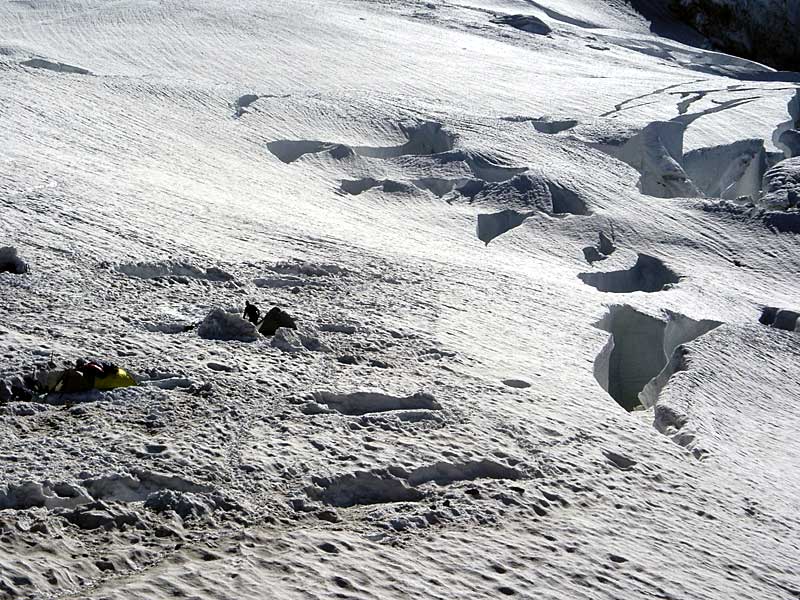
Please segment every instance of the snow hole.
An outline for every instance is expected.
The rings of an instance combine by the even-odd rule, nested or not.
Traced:
[[[577,276],[586,284],[596,288],[601,292],[620,293],[628,293],[639,291],[651,293],[663,291],[666,286],[679,283],[681,277],[671,269],[666,266],[662,260],[645,254],[638,254],[637,262],[632,268],[625,270],[608,272],[586,273],[581,273]]]
[[[594,375],[601,387],[625,409],[631,411],[643,406],[647,408],[653,407],[672,374],[683,369],[681,346],[694,340],[723,323],[706,319],[698,321],[677,313],[667,312],[665,319],[659,319],[639,311],[627,305],[614,305],[609,308],[609,313],[595,326],[611,334],[608,341],[595,360]]]

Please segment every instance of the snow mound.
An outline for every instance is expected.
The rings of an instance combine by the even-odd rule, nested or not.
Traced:
[[[124,529],[131,526],[143,527],[144,523],[139,514],[122,506],[116,505],[110,505],[102,501],[98,501],[77,507],[71,510],[58,512],[58,515],[82,530],[90,530],[103,529],[107,531],[117,529]],[[112,564],[98,560],[97,565],[101,570],[105,567],[111,568]]]
[[[467,178],[453,178],[431,177],[426,177],[417,179],[410,182],[419,189],[427,191],[440,198],[446,196],[461,187],[468,184],[471,180]]]
[[[0,509],[24,510],[35,507],[44,507],[50,509],[61,507],[66,508],[74,507],[92,500],[86,491],[80,486],[62,482],[54,483],[49,481],[37,482],[28,481],[17,484],[6,484],[0,487]]]
[[[320,331],[325,332],[334,333],[338,333],[350,335],[355,334],[358,329],[356,325],[345,323],[323,323],[319,325]]]
[[[360,505],[366,505],[399,502],[409,502],[418,501],[424,498],[425,493],[410,486],[406,480],[396,477],[386,470],[368,472],[362,471],[331,478],[312,478],[313,484],[305,489],[310,498],[320,500],[325,504],[345,508]]]
[[[474,196],[486,182],[503,182],[527,171],[527,167],[515,166],[508,160],[501,157],[482,152],[470,151],[458,149],[432,156],[433,161],[441,165],[451,165],[455,163],[461,163],[475,176],[475,181],[472,185],[477,187],[472,194],[463,189],[459,190],[463,195]]]
[[[302,260],[280,261],[269,269],[277,273],[287,275],[312,277],[317,278],[339,276],[348,274],[350,272],[345,268],[336,264],[322,263],[318,263]]]
[[[373,147],[363,146],[353,148],[356,154],[366,157],[387,159],[405,156],[421,156],[437,154],[447,152],[454,148],[457,137],[444,127],[442,123],[431,121],[424,121],[420,122],[403,122],[398,124],[398,129],[408,141],[400,146],[380,147]]]
[[[219,509],[230,510],[233,506],[218,494],[189,492],[171,489],[163,489],[152,492],[148,495],[144,503],[144,507],[156,513],[172,511],[184,520],[190,520],[205,517]]]
[[[233,340],[249,342],[257,340],[260,337],[253,323],[244,319],[237,313],[227,312],[220,308],[215,308],[209,313],[198,327],[198,335],[203,338],[207,339],[224,340],[228,341]]]
[[[763,178],[763,188],[764,194],[759,202],[762,206],[770,210],[786,210],[800,207],[800,157],[784,160],[766,172]]]
[[[429,493],[417,488],[428,483],[434,483],[440,486],[447,486],[455,483],[480,479],[515,480],[523,479],[525,475],[522,471],[490,459],[451,462],[441,461],[409,470],[399,467],[354,472],[332,477],[312,477],[313,485],[306,488],[306,493],[313,499],[320,500],[326,504],[344,508],[361,505],[403,502],[414,502],[424,499]]]
[[[532,117],[519,115],[515,116],[502,117],[501,120],[516,123],[522,123],[527,122],[531,124],[537,132],[545,134],[552,135],[566,131],[571,129],[578,125],[579,121],[575,119],[556,119],[549,117]]]
[[[136,502],[146,500],[152,493],[164,490],[193,493],[197,494],[214,492],[212,488],[194,482],[178,475],[164,474],[144,469],[134,469],[131,474],[115,473],[96,478],[87,479],[82,482],[91,497],[97,500],[124,502]]]
[[[523,473],[516,468],[510,467],[490,459],[483,459],[476,461],[468,461],[456,463],[441,461],[429,466],[419,467],[408,473],[407,478],[410,484],[415,486],[430,482],[440,485],[447,485],[461,481],[472,481],[478,479],[500,479],[517,480],[523,478]]]
[[[532,173],[516,175],[505,181],[490,183],[486,184],[474,197],[474,201],[478,203],[497,205],[513,209],[536,209],[549,214],[569,214],[585,216],[589,214],[587,202],[576,192],[560,183]]]
[[[284,327],[279,327],[275,332],[271,340],[271,346],[285,353],[290,353],[288,354],[303,352],[306,348],[299,333],[292,329]]]
[[[233,280],[233,276],[219,268],[213,267],[204,269],[189,263],[166,260],[168,261],[152,262],[124,263],[117,266],[116,271],[132,277],[142,279],[165,279],[169,278],[185,284],[188,279],[195,279],[216,282],[225,282]]]
[[[276,289],[289,287],[292,288],[306,285],[308,282],[303,278],[295,276],[287,276],[285,277],[263,277],[253,279],[253,283],[256,287],[263,288]]]
[[[28,272],[28,264],[19,256],[16,248],[12,246],[8,246],[6,247],[0,247],[0,273],[7,272],[15,274],[23,274]]]
[[[147,331],[156,333],[175,334],[182,333],[189,330],[194,326],[188,321],[162,321],[160,322],[146,322],[142,323],[142,327]]]

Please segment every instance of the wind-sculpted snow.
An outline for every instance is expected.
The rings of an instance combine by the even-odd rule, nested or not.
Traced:
[[[567,131],[578,125],[578,121],[573,119],[554,119],[546,117],[534,118],[536,117],[515,116],[513,117],[503,117],[503,120],[516,123],[530,123],[537,132],[552,135]]]
[[[191,8],[171,2],[0,2],[0,459],[0,598],[116,598],[412,598],[771,599],[797,597],[798,385],[797,279],[799,212],[790,204],[798,76],[659,35],[671,22],[641,17],[627,2],[592,0],[487,3],[208,0]],[[81,391],[46,392],[42,377],[90,360],[125,368],[137,386],[84,390],[110,381],[81,377]],[[263,336],[243,313],[246,300],[265,315],[276,306],[296,323]]]
[[[542,20],[534,16],[516,14],[518,15],[502,15],[494,18],[491,22],[503,25],[507,25],[525,32],[540,35],[546,35],[552,32],[552,29]]]
[[[764,194],[760,199],[760,204],[769,209],[776,210],[786,210],[794,208],[800,208],[800,157],[785,160],[773,167],[763,175],[763,186]]]
[[[342,191],[352,195],[358,195],[374,188],[380,187],[383,192],[390,193],[411,193],[414,189],[414,185],[388,179],[379,181],[372,178],[366,178],[364,179],[351,181],[347,180],[342,181],[341,187]]]
[[[307,154],[314,154],[327,151],[336,159],[348,158],[353,155],[365,157],[387,159],[410,155],[429,155],[447,152],[453,149],[455,141],[455,136],[443,128],[442,124],[435,122],[427,122],[415,123],[399,123],[398,128],[407,141],[399,146],[378,147],[362,146],[350,147],[343,144],[301,140],[297,141],[287,140],[281,140],[268,143],[267,148],[284,163],[292,163]]]
[[[284,163],[292,163],[299,159],[306,154],[315,154],[323,152],[327,152],[333,157],[337,159],[347,158],[354,155],[354,151],[350,148],[341,144],[331,143],[309,140],[278,140],[267,144],[267,149]]]
[[[37,69],[43,69],[60,73],[84,75],[89,75],[90,71],[86,69],[63,63],[51,61],[46,59],[38,58],[33,58],[20,63],[24,66]]]
[[[470,195],[471,202],[511,207],[515,209],[535,209],[552,214],[588,215],[589,211],[586,200],[577,192],[562,184],[537,175],[525,173],[520,175],[516,175],[508,180],[483,185],[477,193]]]
[[[699,195],[699,191],[682,167],[683,157],[683,139],[685,128],[684,124],[673,122],[653,122],[619,148],[609,147],[607,151],[634,167],[642,175],[638,185],[642,194],[663,198],[678,197],[693,197]]]
[[[758,199],[762,185],[761,181],[767,168],[767,159],[763,140],[743,140],[730,145],[695,150],[685,154],[683,162],[686,173],[695,185],[707,196],[716,197],[733,200],[746,197],[752,200]]]

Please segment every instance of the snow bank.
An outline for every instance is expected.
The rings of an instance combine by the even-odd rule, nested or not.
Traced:
[[[784,152],[785,158],[792,158],[800,155],[800,90],[798,90],[788,103],[787,108],[789,115],[789,119],[779,124],[774,131],[772,136],[772,140],[775,145]]]
[[[91,75],[90,71],[84,68],[79,67],[63,63],[40,58],[33,58],[21,63],[24,66],[38,69],[42,69],[62,73],[84,75]]]
[[[641,193],[646,195],[663,198],[680,197],[697,197],[701,194],[682,167],[683,157],[683,142],[686,126],[681,123],[669,121],[656,121],[648,125],[639,133],[635,135],[620,147],[605,147],[604,150],[635,168],[642,175],[638,185]]]
[[[168,260],[156,262],[142,262],[121,264],[116,267],[117,271],[134,278],[147,279],[172,278],[184,283],[189,279],[195,279],[216,282],[225,282],[233,280],[233,276],[219,268],[213,267],[204,269],[195,265],[185,262]]]
[[[761,188],[761,180],[767,167],[766,153],[763,140],[758,139],[740,140],[728,145],[697,149],[686,154],[683,160],[684,169],[696,186],[707,196],[734,200],[745,196],[753,200],[758,198]]]

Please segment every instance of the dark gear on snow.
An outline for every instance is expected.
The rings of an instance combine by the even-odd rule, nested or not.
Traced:
[[[259,333],[266,336],[273,336],[277,330],[279,328],[283,327],[293,329],[297,329],[295,321],[289,314],[277,307],[273,307],[265,316],[259,327]]]

